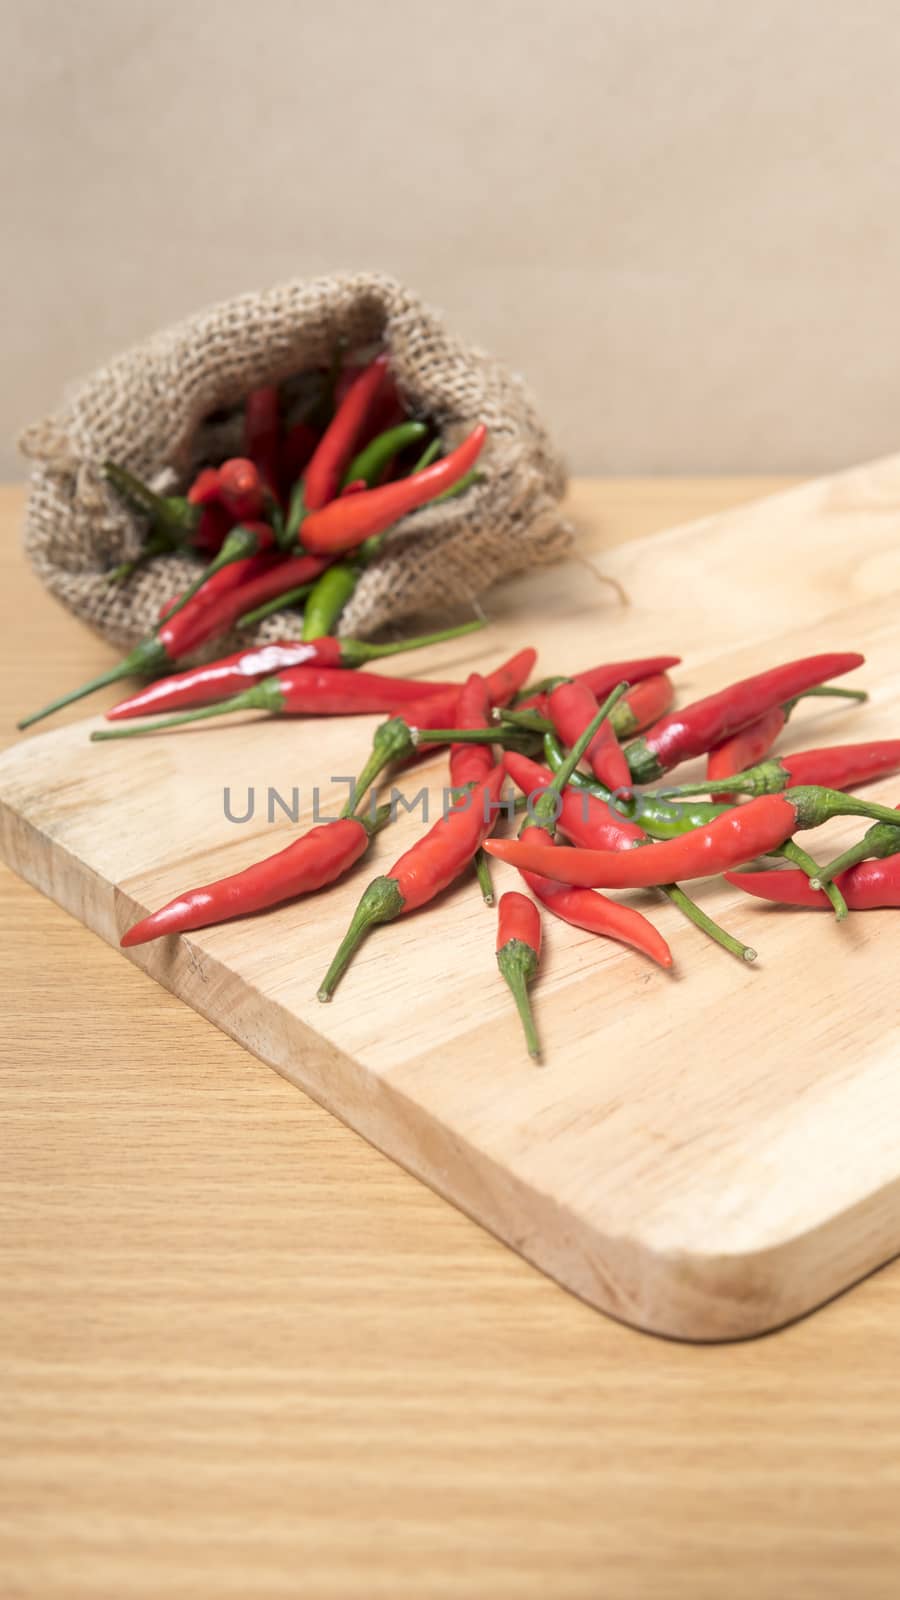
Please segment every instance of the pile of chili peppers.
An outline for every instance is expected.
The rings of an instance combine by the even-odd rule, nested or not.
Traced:
[[[184,495],[161,496],[118,463],[106,462],[103,471],[112,490],[146,522],[142,553],[109,573],[110,582],[123,583],[148,562],[173,551],[191,551],[203,561],[194,581],[165,606],[157,627],[110,670],[20,721],[21,729],[102,687],[132,675],[155,678],[234,629],[246,629],[284,609],[303,604],[303,641],[311,642],[333,633],[366,565],[377,555],[389,530],[416,509],[467,491],[478,478],[476,467],[488,433],[483,423],[446,454],[435,426],[408,415],[383,352],[361,365],[348,364],[311,377],[297,393],[290,383],[259,388],[247,396],[242,412],[243,454],[200,469]]]
[[[529,894],[508,890],[499,904],[495,959],[522,1019],[527,1050],[537,1060],[542,1053],[530,996],[542,954],[541,910],[590,933],[628,945],[664,969],[673,966],[671,949],[643,910],[608,891],[650,890],[669,899],[704,935],[744,962],[757,953],[714,921],[685,891],[683,881],[722,874],[730,883],[775,904],[831,910],[840,921],[852,910],[900,905],[900,813],[846,792],[900,769],[900,739],[771,754],[798,701],[807,696],[867,697],[832,681],[864,664],[859,653],[826,653],[779,665],[675,711],[672,655],[602,664],[585,671],[530,683],[537,652],[525,647],[488,675],[440,683],[360,670],[370,661],[458,636],[484,625],[478,620],[422,637],[378,645],[334,636],[342,611],[389,529],[412,510],[470,487],[487,433],[482,424],[445,456],[434,428],[406,414],[383,353],[362,365],[333,369],[298,396],[290,384],[254,390],[243,408],[243,455],[204,466],[183,496],[160,496],[114,462],[105,468],[112,489],[148,520],[144,550],[109,576],[125,583],[136,568],[166,552],[192,548],[206,563],[192,584],[163,608],[156,630],[110,671],[22,721],[23,727],[99,687],[133,674],[151,680],[105,714],[111,726],[91,733],[97,742],[139,735],[250,710],[278,716],[385,713],[344,812],[243,871],[188,891],[126,930],[121,943],[129,947],[253,914],[326,887],[350,872],[396,815],[397,801],[378,804],[378,781],[443,745],[449,750],[449,798],[438,821],[365,889],[318,992],[329,1000],[361,944],[379,924],[418,911],[470,870],[484,903],[493,904],[490,858],[512,864]],[[303,600],[303,636],[239,650],[202,665],[183,665],[201,646]],[[816,861],[794,837],[841,814],[864,817],[872,824],[859,843],[826,864]],[[648,788],[698,756],[706,759],[706,776],[697,782]],[[517,838],[494,836],[501,813],[522,815]]]
[[[770,752],[799,700],[810,695],[864,701],[865,692],[833,682],[864,664],[859,653],[828,653],[785,663],[676,711],[671,671],[680,658],[671,655],[611,663],[530,684],[537,652],[527,647],[488,675],[471,674],[465,682],[430,682],[352,670],[384,649],[327,636],[248,651],[158,681],[106,713],[113,726],[91,733],[94,740],[119,739],[253,708],[275,715],[386,711],[343,814],[242,872],[184,893],[128,930],[121,943],[131,946],[257,912],[330,885],[353,868],[396,814],[395,804],[378,803],[378,780],[444,745],[449,752],[449,799],[439,820],[366,887],[318,992],[328,1001],[359,948],[378,925],[424,908],[467,871],[491,905],[490,857],[517,867],[525,891],[503,893],[498,908],[496,960],[521,1015],[528,1052],[537,1060],[542,1052],[530,995],[540,964],[542,911],[596,935],[625,943],[665,969],[674,965],[670,948],[644,911],[614,891],[651,890],[668,898],[706,935],[739,960],[753,962],[756,952],[718,924],[684,891],[684,881],[721,874],[751,894],[785,905],[831,909],[840,920],[851,910],[900,905],[900,813],[846,792],[900,769],[900,739],[812,749],[779,757]],[[860,843],[826,865],[816,861],[793,836],[843,814],[864,817],[872,824]],[[707,775],[695,783],[652,788],[683,762],[705,755]],[[499,819],[521,813],[518,837],[496,837]],[[150,722],[132,721],[149,711],[175,712]],[[503,789],[508,777],[520,796]]]

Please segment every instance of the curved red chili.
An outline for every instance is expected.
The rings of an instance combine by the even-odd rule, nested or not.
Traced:
[[[446,456],[418,474],[335,500],[306,516],[302,525],[302,538],[305,549],[322,554],[334,554],[355,548],[369,538],[382,534],[408,513],[426,504],[456,484],[474,465],[480,454],[487,435],[486,427],[479,423],[464,441]]]
[[[323,1001],[330,999],[336,986],[358,947],[371,928],[425,905],[457,878],[470,863],[496,821],[495,810],[505,773],[501,764],[494,769],[484,783],[467,792],[447,816],[442,818],[396,862],[389,874],[374,879],[363,894],[350,925],[318,992],[318,998]]]
[[[260,710],[272,715],[353,715],[384,711],[407,696],[412,703],[421,695],[422,681],[363,672],[301,665],[273,674],[226,700],[137,726],[119,727],[94,731],[90,738],[96,742],[137,737],[244,710]],[[437,684],[437,688],[447,688],[447,684]]]
[[[550,876],[560,881],[588,887],[637,887],[662,886],[678,880],[715,874],[783,844],[797,826],[797,812],[785,795],[768,795],[727,812],[706,827],[680,837],[628,851],[567,848],[555,849],[526,837],[520,840],[490,840],[485,847],[489,853],[518,867]]]
[[[867,910],[900,906],[900,855],[881,860],[867,860],[849,869],[833,880],[851,910]],[[753,872],[727,872],[723,875],[733,885],[756,897],[778,904],[831,911],[832,907],[824,891],[813,889],[805,872],[773,869]]]
[[[159,679],[106,712],[107,721],[119,721],[157,713],[188,709],[224,700],[283,669],[301,665],[353,669],[364,663],[434,644],[481,628],[480,620],[437,633],[380,645],[326,635],[310,641],[280,641],[256,647],[246,647],[231,655]]]
[[[540,1060],[541,1052],[527,988],[537,974],[541,948],[541,922],[539,910],[532,900],[516,891],[508,891],[502,895],[498,909],[498,925],[496,952],[498,967],[512,994],[521,1020],[529,1053],[534,1060]]]
[[[310,513],[316,513],[338,495],[345,470],[356,448],[360,435],[388,373],[387,355],[381,353],[353,379],[337,406],[333,417],[318,443],[305,471],[302,489],[303,507],[305,515],[303,522],[303,542],[306,549],[314,549],[307,539],[306,531]]]
[[[896,810],[830,789],[809,786],[796,788],[784,794],[767,794],[723,813],[708,825],[684,835],[629,852],[568,849],[557,852],[551,861],[545,847],[530,840],[495,840],[484,846],[489,852],[519,868],[549,873],[562,881],[588,886],[641,887],[668,884],[678,879],[711,875],[781,847],[796,828],[814,828],[836,816],[859,815],[896,826]]]
[[[522,871],[522,877],[532,891],[551,912],[565,922],[589,932],[610,938],[633,947],[667,969],[673,966],[672,952],[666,941],[649,920],[638,911],[624,903],[612,900],[593,889],[564,884],[537,873]]]
[[[632,778],[641,784],[652,781],[685,760],[703,754],[775,706],[862,665],[865,657],[857,653],[832,653],[819,655],[788,663],[736,683],[721,691],[665,717],[648,733],[630,744],[626,752]]]
[[[571,747],[596,715],[599,704],[594,692],[583,682],[571,680],[555,687],[548,696],[548,707],[550,718],[557,733],[565,745]],[[621,791],[625,799],[631,794],[631,779],[629,767],[612,726],[611,720],[607,717],[588,747],[585,757],[598,781],[613,791]]]
[[[335,882],[367,851],[371,837],[389,820],[390,806],[381,808],[374,819],[348,818],[317,826],[280,851],[235,874],[185,892],[129,928],[121,939],[122,947],[129,948],[168,935],[194,931],[272,907]]]

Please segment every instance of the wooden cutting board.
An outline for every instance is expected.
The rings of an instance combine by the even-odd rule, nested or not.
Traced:
[[[721,1339],[757,1334],[807,1311],[900,1251],[900,1096],[896,922],[889,911],[850,918],[840,929],[829,918],[770,909],[717,882],[699,889],[704,906],[761,951],[755,969],[734,962],[652,896],[634,896],[673,945],[677,970],[667,975],[627,950],[547,920],[545,957],[535,1002],[548,1065],[536,1070],[524,1055],[517,1020],[494,963],[494,918],[466,880],[429,910],[377,931],[328,1008],[314,992],[363,886],[418,835],[422,818],[409,816],[377,841],[372,858],[336,889],[265,916],[137,949],[129,958],[566,1286],[615,1317],[676,1338]],[[524,641],[537,644],[543,672],[658,651],[681,652],[680,693],[690,698],[775,661],[826,648],[862,648],[873,702],[861,713],[810,702],[791,722],[783,748],[897,734],[900,723],[900,458],[893,458],[761,503],[517,581],[492,600],[490,629],[411,660],[436,677],[489,668]],[[268,794],[298,801],[300,827],[310,822],[315,784],[323,812],[335,812],[345,792],[335,779],[358,768],[378,718],[316,722],[235,721],[126,744],[89,745],[91,720],[27,739],[0,758],[0,848],[9,864],[108,940],[182,888],[231,872],[290,841],[297,830]],[[407,792],[446,781],[437,758],[407,778]],[[851,821],[814,840],[823,857],[859,831]],[[248,785],[255,790],[255,815],[241,824],[225,817],[225,788],[236,816],[247,810]],[[599,566],[628,593],[622,606],[597,574]],[[497,889],[515,884],[513,872],[496,868]],[[870,793],[896,802],[890,782]]]

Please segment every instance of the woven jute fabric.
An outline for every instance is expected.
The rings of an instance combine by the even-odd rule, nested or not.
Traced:
[[[386,276],[364,273],[293,281],[264,292],[246,294],[195,315],[120,355],[81,384],[64,408],[26,431],[20,447],[35,464],[25,526],[25,547],[36,571],[53,594],[117,645],[129,647],[154,628],[162,605],[199,571],[195,558],[178,554],[158,559],[123,585],[110,584],[105,575],[112,566],[139,553],[144,530],[140,519],[123,506],[102,478],[102,462],[111,458],[166,493],[182,493],[199,465],[240,450],[240,420],[226,417],[252,388],[328,366],[339,343],[349,354],[381,344],[387,350],[397,387],[410,412],[434,422],[449,449],[480,420],[488,424],[489,438],[479,464],[484,479],[463,495],[408,515],[387,537],[382,552],[363,575],[341,621],[341,633],[361,637],[416,613],[437,613],[476,600],[494,581],[565,554],[573,536],[558,507],[565,488],[565,471],[522,380],[484,352],[463,343],[416,296]],[[255,637],[261,641],[294,632],[299,619],[286,613],[262,623]]]

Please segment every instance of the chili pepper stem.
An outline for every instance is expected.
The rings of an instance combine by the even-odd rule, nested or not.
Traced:
[[[367,662],[426,647],[467,635],[480,630],[486,625],[485,619],[476,618],[465,623],[429,634],[413,637],[409,639],[378,644],[352,639],[342,640],[341,651],[343,663],[351,668]],[[423,692],[427,692],[427,686],[423,686]]]
[[[375,734],[371,753],[355,783],[348,801],[340,816],[350,816],[354,814],[358,806],[364,802],[367,791],[390,763],[412,753],[415,747],[413,732],[401,717],[395,717],[380,725]]]
[[[217,572],[239,560],[245,559],[255,554],[259,547],[259,536],[251,530],[238,525],[229,532],[217,555],[187,587],[167,611],[165,617],[166,623],[181,610]]]
[[[402,912],[405,903],[395,880],[383,876],[374,879],[366,889],[354,913],[349,927],[332,961],[317,994],[319,1001],[324,1003],[330,1001],[336,987],[360,944],[373,927],[392,920]]]
[[[848,916],[848,908],[845,898],[837,885],[830,883],[826,885],[816,882],[820,870],[814,858],[792,839],[785,842],[777,854],[792,862],[804,872],[809,879],[813,887],[822,887],[835,913],[836,920],[841,921]]]
[[[100,742],[116,739],[142,736],[186,724],[243,710],[262,710],[276,712],[281,708],[278,698],[274,696],[270,685],[274,682],[277,689],[277,680],[264,680],[242,692],[225,700],[170,717],[153,720],[136,727],[93,730],[91,734],[91,741]]]
[[[743,943],[720,926],[676,883],[662,887],[661,892],[701,931],[728,952],[747,963],[754,963],[757,958],[757,951]]]
[[[132,675],[154,675],[165,669],[170,663],[164,647],[158,640],[152,639],[142,641],[121,661],[86,684],[58,698],[18,722],[18,730],[24,730],[40,720],[106,686]]]
[[[536,953],[524,940],[513,938],[507,942],[497,954],[498,967],[512,994],[521,1020],[529,1053],[536,1062],[541,1060],[541,1051],[527,986],[536,973],[538,963]]]
[[[485,905],[490,907],[494,904],[495,896],[488,858],[483,850],[479,849],[474,859],[475,872]]]
[[[795,696],[785,703],[784,709],[788,716],[802,699],[813,697],[830,697],[841,698],[862,703],[867,702],[869,697],[868,691],[828,685],[821,685],[809,689]]]
[[[199,519],[199,512],[197,508],[186,503],[183,509],[177,511],[171,500],[159,495],[133,474],[112,461],[106,461],[103,465],[103,475],[123,500],[133,508],[156,519],[158,524],[183,533],[188,533],[194,529]]]
[[[797,813],[797,825],[801,828],[814,828],[836,816],[861,816],[896,827],[898,814],[894,809],[828,788],[816,786],[797,786],[790,789],[788,796]]]
[[[813,887],[827,891],[833,879],[866,859],[882,859],[900,853],[900,813],[894,825],[881,822],[874,824],[858,842],[836,857],[824,867],[818,868],[812,883]]]
[[[255,626],[270,616],[290,607],[303,600],[310,592],[314,584],[308,583],[287,591],[239,617],[235,625],[240,632]]]

